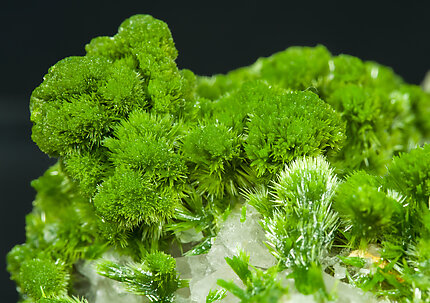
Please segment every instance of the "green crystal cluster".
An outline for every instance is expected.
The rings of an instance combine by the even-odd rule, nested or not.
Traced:
[[[26,218],[26,243],[14,247],[7,256],[8,269],[17,286],[22,302],[87,302],[78,286],[79,276],[75,266],[83,260],[100,260],[108,251],[129,258],[131,264],[104,260],[97,266],[98,274],[119,282],[129,291],[155,302],[174,302],[176,289],[187,288],[188,282],[178,276],[174,256],[207,254],[223,222],[233,208],[251,204],[261,215],[261,225],[266,234],[267,245],[278,265],[267,269],[253,268],[246,251],[226,260],[247,289],[222,279],[217,282],[224,290],[209,292],[206,302],[222,301],[228,290],[243,302],[277,302],[288,297],[289,290],[279,282],[281,276],[294,279],[297,290],[320,301],[335,300],[324,286],[322,261],[325,254],[336,256],[348,272],[344,282],[384,298],[405,302],[430,302],[430,274],[430,146],[425,144],[430,135],[430,95],[414,85],[407,84],[388,67],[347,55],[333,56],[324,46],[292,47],[227,74],[204,77],[176,66],[177,52],[167,24],[148,15],[136,15],[123,22],[114,37],[98,37],[86,44],[86,56],[65,58],[51,67],[40,85],[33,91],[30,102],[33,139],[43,152],[59,161],[31,185],[37,190],[33,211]],[[380,254],[367,275],[361,272],[369,245],[378,246]],[[328,266],[324,272],[333,275]]]

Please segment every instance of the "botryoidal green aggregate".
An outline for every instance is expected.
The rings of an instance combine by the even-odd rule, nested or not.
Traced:
[[[407,84],[388,67],[347,55],[334,56],[323,46],[290,48],[226,74],[203,77],[176,66],[177,51],[166,23],[147,15],[136,15],[123,22],[114,37],[97,37],[85,46],[86,55],[66,58],[51,67],[31,96],[30,105],[33,139],[42,151],[59,161],[31,185],[37,190],[33,211],[26,218],[26,243],[14,247],[7,256],[8,268],[23,302],[86,302],[75,286],[78,275],[74,265],[80,260],[95,260],[110,250],[129,257],[134,263],[126,265],[109,261],[99,264],[99,274],[122,283],[130,292],[145,296],[155,302],[174,302],[174,291],[188,285],[175,271],[175,256],[207,253],[224,219],[235,206],[249,203],[261,214],[261,224],[266,233],[268,247],[279,263],[270,269],[252,268],[246,251],[226,260],[247,289],[225,280],[217,281],[224,290],[210,292],[205,302],[223,301],[227,290],[244,302],[276,302],[288,296],[289,290],[280,284],[279,278],[286,269],[301,294],[313,294],[318,301],[326,301],[334,298],[325,288],[322,276],[324,255],[338,255],[348,273],[346,282],[382,297],[405,302],[430,302],[430,228],[429,195],[430,147],[426,143],[430,135],[430,95],[414,85]],[[369,244],[380,248],[381,259],[367,275],[359,274],[359,268],[365,266],[361,257],[348,256],[345,250],[365,252]],[[186,234],[195,234],[194,240],[183,240]]]

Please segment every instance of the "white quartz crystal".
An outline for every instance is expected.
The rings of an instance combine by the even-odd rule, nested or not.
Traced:
[[[342,282],[335,278],[323,272],[324,283],[325,281],[326,289],[331,293],[336,293],[337,299],[333,302],[340,303],[366,303],[381,302],[376,299],[372,294],[368,293],[364,293],[362,290]]]
[[[250,255],[250,264],[257,267],[264,268],[268,268],[275,265],[276,261],[269,251],[264,243],[266,241],[265,234],[259,223],[261,216],[253,207],[248,205],[246,213],[246,220],[242,223],[240,220],[241,216],[240,209],[234,210],[227,219],[218,234],[212,248],[208,254],[209,262],[215,266],[225,263],[224,257],[231,257],[238,254],[238,248]]]
[[[304,295],[300,293],[295,293],[281,303],[285,303],[290,302],[299,303],[315,303],[314,297],[311,295]]]
[[[338,263],[333,266],[335,272],[334,277],[339,280],[345,278],[346,276],[346,268],[342,266]]]
[[[254,266],[265,269],[274,265],[276,260],[270,253],[264,244],[265,238],[264,232],[259,224],[260,216],[256,210],[251,206],[247,206],[246,220],[241,223],[241,210],[237,209],[233,210],[222,226],[208,254],[196,256],[181,257],[176,259],[177,263],[177,269],[182,278],[191,278],[190,283],[190,302],[204,302],[207,295],[211,289],[217,289],[221,288],[217,284],[217,279],[232,280],[238,285],[243,286],[240,280],[226,262],[224,258],[237,255],[239,249],[243,250],[250,255],[250,263]],[[222,301],[227,303],[240,302],[237,298],[230,294]]]

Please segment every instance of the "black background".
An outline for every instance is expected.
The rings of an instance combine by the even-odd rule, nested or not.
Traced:
[[[179,55],[177,62],[180,68],[189,68],[197,74],[210,75],[216,73],[223,73],[234,68],[250,64],[260,57],[269,55],[293,45],[309,45],[324,44],[334,54],[344,53],[354,55],[366,60],[373,60],[391,67],[408,82],[420,84],[430,66],[430,10],[424,5],[425,1],[389,1],[375,1],[369,4],[362,1],[301,1],[231,1],[224,3],[220,1],[117,1],[113,3],[87,0],[88,2],[35,1],[31,2],[13,1],[0,4],[0,188],[1,192],[0,203],[0,265],[0,302],[17,302],[17,296],[14,285],[5,269],[5,255],[15,245],[25,241],[25,214],[31,211],[31,203],[35,193],[28,183],[40,175],[54,160],[42,154],[31,140],[31,125],[29,121],[28,102],[31,92],[41,81],[48,68],[64,57],[84,54],[84,45],[97,35],[115,35],[118,26],[125,18],[138,13],[147,13],[168,23],[173,35]]]

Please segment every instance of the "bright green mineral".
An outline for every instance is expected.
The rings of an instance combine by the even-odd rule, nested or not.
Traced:
[[[124,21],[114,37],[97,37],[85,46],[86,56],[65,58],[51,67],[31,96],[30,105],[33,139],[40,149],[59,161],[31,184],[37,191],[33,210],[26,218],[26,243],[14,247],[7,256],[8,270],[16,284],[22,302],[198,302],[296,302],[308,296],[319,302],[342,300],[349,291],[355,294],[356,302],[386,299],[398,302],[430,302],[430,147],[426,144],[430,135],[430,95],[417,86],[406,83],[388,67],[347,55],[333,56],[324,46],[292,47],[227,74],[204,77],[176,66],[177,52],[169,29],[165,23],[148,15],[136,15]]]

